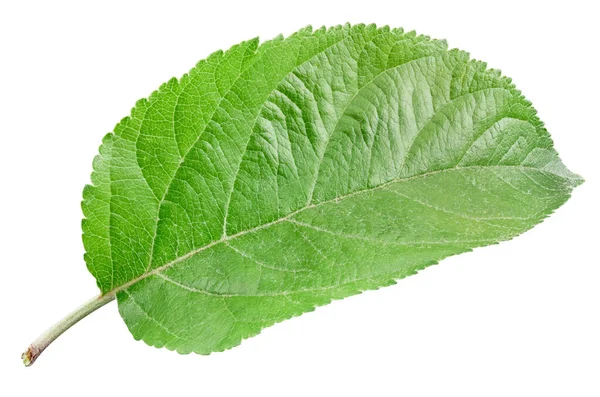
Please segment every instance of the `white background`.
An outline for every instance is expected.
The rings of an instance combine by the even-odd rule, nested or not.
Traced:
[[[159,395],[332,396],[347,395],[458,396],[600,396],[600,262],[598,258],[600,111],[597,13],[592,2],[460,1],[279,1],[273,2],[220,0],[196,2],[111,2],[5,1],[0,7],[0,227],[1,239],[0,396],[32,395],[65,396]],[[545,222],[515,240],[448,259],[392,287],[348,298],[268,329],[233,350],[208,356],[183,356],[133,341],[113,303],[80,322],[52,345],[32,368],[24,369],[19,358],[23,349],[45,328],[98,291],[82,259],[80,199],[102,136],[127,114],[137,99],[147,95],[172,76],[180,76],[210,53],[255,36],[266,39],[307,26],[333,25],[346,22],[388,24],[449,40],[450,46],[466,50],[507,74],[536,106],[567,166],[588,180],[574,192],[572,199]]]

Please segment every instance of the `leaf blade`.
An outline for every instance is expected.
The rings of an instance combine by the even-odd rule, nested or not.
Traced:
[[[204,354],[229,348],[265,327],[333,300],[392,283],[450,255],[512,238],[535,225],[566,201],[580,180],[563,166],[533,108],[505,77],[458,51],[446,51],[446,43],[387,28],[348,25],[314,32],[305,29],[290,37],[258,45],[253,40],[212,56],[180,81],[171,80],[146,101],[139,101],[130,118],[124,119],[102,146],[92,186],[84,191],[86,261],[103,292],[116,291],[121,314],[135,338],[184,353],[193,351]]]

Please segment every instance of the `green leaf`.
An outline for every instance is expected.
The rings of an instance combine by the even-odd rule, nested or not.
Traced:
[[[338,299],[387,285],[450,256],[509,239],[533,227],[568,199],[573,188],[583,181],[563,166],[537,113],[509,80],[458,50],[448,50],[445,42],[385,27],[347,25],[314,31],[308,27],[285,39],[281,37],[261,44],[255,39],[209,56],[179,80],[172,79],[131,111],[104,140],[94,164],[93,185],[85,187],[83,199],[85,259],[104,296],[116,293],[121,315],[135,338],[158,347],[205,354],[230,348],[264,328]]]

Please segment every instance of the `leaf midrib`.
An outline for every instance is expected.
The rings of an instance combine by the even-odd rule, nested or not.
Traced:
[[[465,170],[481,170],[504,169],[529,170],[557,177],[563,180],[568,180],[568,178],[550,171],[534,167],[518,165],[493,165],[489,166],[476,166],[454,167],[432,171],[408,177],[395,178],[382,184],[369,188],[356,191],[339,197],[308,205],[273,221],[227,236],[221,238],[189,252],[163,265],[143,274],[128,282],[121,285],[102,295],[114,295],[153,275],[157,275],[177,264],[186,260],[201,252],[211,248],[219,244],[232,241],[247,234],[250,234],[283,222],[302,212],[328,204],[342,201],[355,196],[381,190],[392,184],[423,178],[446,172],[453,172]]]

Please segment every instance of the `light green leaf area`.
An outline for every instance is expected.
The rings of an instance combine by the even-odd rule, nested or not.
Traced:
[[[135,338],[158,347],[205,354],[230,348],[264,328],[338,299],[387,285],[452,255],[509,239],[533,227],[569,198],[571,190],[583,181],[560,162],[549,135],[530,104],[508,79],[458,50],[448,50],[445,42],[385,27],[349,25],[313,31],[308,27],[285,39],[281,37],[261,44],[255,39],[211,55],[179,80],[172,79],[131,111],[106,138],[94,163],[93,186],[85,187],[83,232],[87,264],[103,293],[116,292],[121,315]]]

